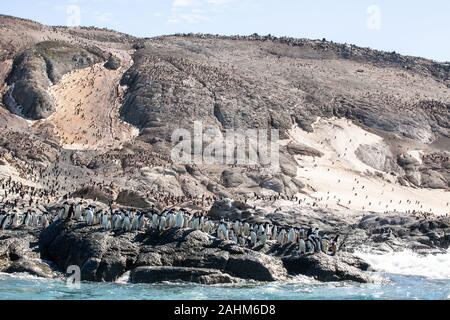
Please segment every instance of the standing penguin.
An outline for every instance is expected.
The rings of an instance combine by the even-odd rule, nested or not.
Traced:
[[[111,225],[109,213],[106,213],[102,215],[101,223],[103,231],[106,231],[110,229],[111,227]]]
[[[8,228],[11,222],[11,217],[8,213],[3,220],[2,222],[1,229],[5,230],[6,229]]]
[[[135,215],[132,220],[131,225],[131,230],[133,231],[137,231],[139,228],[139,221],[140,215]]]
[[[306,249],[306,245],[305,241],[301,238],[299,240],[299,247],[298,252],[301,256],[302,255],[306,254],[307,250]]]
[[[130,232],[132,228],[131,222],[130,220],[129,213],[126,213],[123,221],[122,229],[127,232]]]
[[[80,201],[76,206],[75,209],[74,220],[76,221],[80,221],[82,218],[82,205]]]
[[[46,213],[44,213],[40,222],[41,222],[41,226],[44,230],[45,229],[49,226],[48,214]]]
[[[176,228],[181,229],[183,228],[184,222],[184,217],[182,212],[181,210],[177,212],[176,219],[174,220],[176,220],[175,224]]]
[[[165,216],[163,215],[162,215],[159,222],[159,231],[163,231],[166,230],[167,226],[167,221]]]
[[[92,206],[90,206],[86,209],[85,214],[85,221],[88,226],[92,226],[94,222],[94,214],[92,210]]]
[[[250,235],[251,243],[251,248],[254,248],[256,245],[258,240],[257,239],[257,233],[255,231],[251,231]]]

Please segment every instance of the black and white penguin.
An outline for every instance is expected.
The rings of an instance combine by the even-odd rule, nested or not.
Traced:
[[[124,216],[122,212],[116,214],[116,218],[114,222],[114,231],[118,231],[122,229],[123,222]]]
[[[299,238],[299,242],[298,240],[299,246],[298,253],[301,255],[303,255],[307,253],[306,244],[304,239],[303,238]]]
[[[82,203],[80,202],[76,205],[75,209],[74,220],[76,221],[80,221],[82,218]]]
[[[28,210],[25,215],[23,223],[23,225],[27,227],[31,226],[32,221],[33,219],[33,215],[31,211],[32,210]]]
[[[92,226],[94,222],[94,215],[92,206],[89,206],[85,211],[85,221],[88,226]]]
[[[106,231],[110,230],[111,226],[110,217],[110,213],[103,213],[101,220],[101,225],[103,230]]]
[[[146,218],[144,213],[142,212],[139,213],[138,224],[138,229],[139,231],[144,229],[146,226]]]
[[[157,213],[153,213],[152,218],[152,228],[154,229],[158,229],[159,227],[160,218],[158,214]]]
[[[7,214],[3,220],[2,222],[1,229],[5,230],[6,229],[10,226],[11,220],[11,215],[9,214]]]
[[[251,248],[254,248],[256,245],[258,241],[257,233],[253,230],[250,232],[250,234]]]
[[[48,213],[45,212],[42,216],[42,217],[40,221],[40,226],[44,229],[46,229],[49,225]]]
[[[160,218],[159,221],[159,231],[163,231],[167,229],[167,219],[164,213]]]
[[[181,229],[183,228],[185,219],[184,218],[183,212],[181,210],[177,213],[175,221],[175,227],[179,229]]]
[[[129,213],[126,213],[124,218],[123,221],[122,229],[127,232],[130,232],[132,228],[131,222],[130,219]]]
[[[136,231],[139,230],[139,221],[140,215],[137,214],[136,213],[132,219],[131,225],[131,229],[132,231]]]

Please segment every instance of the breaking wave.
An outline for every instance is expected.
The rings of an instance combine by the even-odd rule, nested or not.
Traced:
[[[358,253],[357,255],[369,263],[375,271],[401,275],[420,276],[432,279],[450,279],[450,251],[440,254],[421,255],[409,250],[406,251],[383,254],[363,253]]]

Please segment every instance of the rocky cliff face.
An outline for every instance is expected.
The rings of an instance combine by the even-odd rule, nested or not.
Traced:
[[[100,49],[90,49],[90,51],[80,47],[73,46],[64,42],[41,42],[33,48],[27,50],[19,55],[14,61],[12,70],[7,80],[7,82],[11,87],[5,96],[4,101],[6,106],[13,112],[28,119],[37,120],[50,116],[55,109],[54,103],[50,95],[47,90],[50,86],[57,83],[66,74],[76,69],[85,68],[101,61],[103,53]]]
[[[243,37],[223,37],[207,35],[178,35],[145,39],[139,39],[113,31],[90,28],[74,29],[48,26],[12,17],[0,16],[0,119],[0,128],[4,128],[0,141],[0,175],[31,184],[41,189],[54,191],[53,201],[68,194],[83,195],[106,202],[115,201],[123,205],[160,206],[171,205],[174,197],[227,197],[242,200],[241,216],[248,216],[249,209],[260,206],[257,200],[244,205],[245,199],[283,194],[288,196],[301,195],[301,204],[310,209],[364,211],[380,213],[417,212],[422,211],[444,214],[450,210],[447,203],[450,177],[450,117],[449,64],[326,41],[253,36]],[[193,121],[201,121],[212,130],[223,133],[227,129],[278,129],[280,133],[280,172],[271,172],[265,168],[228,165],[181,165],[170,160],[171,136],[175,128],[192,129]],[[212,202],[187,201],[181,205],[209,212]],[[273,200],[263,205],[277,216],[283,204]],[[217,205],[216,212],[227,209]],[[55,116],[55,110],[64,111]]]

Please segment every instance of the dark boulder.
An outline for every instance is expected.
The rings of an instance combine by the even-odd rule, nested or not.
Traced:
[[[110,55],[107,61],[104,66],[108,69],[111,70],[118,70],[121,66],[121,60],[117,57],[113,55]]]
[[[184,267],[139,267],[131,271],[131,283],[145,283],[174,282],[180,281],[197,283],[209,285],[215,284],[234,283],[239,282],[239,280],[217,270],[211,269],[188,268]]]
[[[354,257],[350,258],[348,257],[342,258],[339,256],[331,256],[323,254],[315,254],[313,255],[292,256],[284,259],[283,260],[284,265],[290,274],[300,274],[313,277],[318,280],[323,282],[346,281],[352,281],[362,283],[368,283],[372,282],[369,276],[361,270],[361,268],[367,270],[368,266],[362,261]]]

